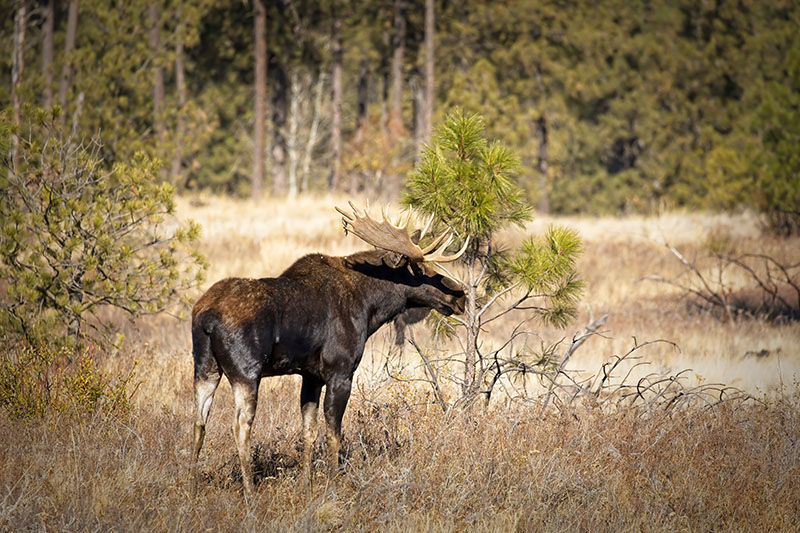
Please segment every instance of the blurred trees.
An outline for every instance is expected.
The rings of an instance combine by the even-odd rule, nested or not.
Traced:
[[[334,189],[396,195],[430,129],[429,108],[434,108],[434,123],[455,106],[485,116],[487,132],[521,155],[521,184],[540,209],[566,213],[640,211],[682,206],[722,209],[750,206],[764,211],[777,229],[796,231],[800,199],[797,155],[800,94],[800,4],[793,0],[696,2],[508,0],[504,1],[384,0],[371,1],[265,0],[267,45],[265,182],[275,195]],[[254,163],[255,73],[254,4],[250,2],[200,1],[15,0],[0,8],[2,40],[0,106],[9,106],[13,98],[62,104],[64,120],[83,138],[102,130],[107,161],[127,160],[139,149],[173,164],[165,177],[179,187],[249,194]],[[12,85],[15,15],[25,11],[24,77]],[[432,107],[426,80],[436,79]]]

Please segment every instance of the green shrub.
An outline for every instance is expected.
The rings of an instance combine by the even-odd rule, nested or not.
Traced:
[[[96,313],[104,306],[120,308],[135,316],[160,312],[174,307],[186,290],[202,281],[207,262],[192,247],[201,229],[192,221],[182,225],[174,216],[173,186],[157,181],[158,163],[140,152],[130,162],[110,164],[103,159],[103,145],[98,137],[86,141],[75,138],[58,123],[57,113],[28,109],[26,126],[20,130],[12,126],[7,117],[0,116],[0,157],[6,168],[0,171],[0,188],[4,192],[0,201],[0,278],[6,282],[0,288],[0,327],[31,341],[37,328],[76,340],[86,337],[88,325],[101,332],[105,325]],[[17,157],[6,157],[15,137]]]
[[[56,346],[41,343],[17,348],[5,352],[0,363],[0,405],[11,418],[39,418],[53,412],[79,418],[97,413],[125,418],[133,408],[130,401],[132,383],[135,376],[135,368],[126,374],[113,376],[98,369],[94,350],[87,348],[77,351],[66,346]]]

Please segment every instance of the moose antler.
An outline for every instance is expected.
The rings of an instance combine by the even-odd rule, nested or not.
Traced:
[[[413,241],[407,230],[408,218],[404,224],[394,224],[389,220],[386,208],[382,211],[383,219],[380,223],[369,216],[369,202],[363,212],[354,206],[352,202],[348,202],[353,212],[351,215],[336,206],[336,210],[343,216],[342,220],[346,231],[351,231],[357,236],[369,244],[379,248],[401,254],[416,262],[450,262],[459,258],[466,250],[469,240],[468,238],[460,251],[451,255],[445,255],[445,250],[453,242],[453,236],[449,231],[445,231],[424,249]],[[425,234],[432,221],[431,216],[422,232],[421,236]]]

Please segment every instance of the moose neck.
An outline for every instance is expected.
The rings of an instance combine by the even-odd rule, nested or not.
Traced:
[[[406,310],[410,292],[416,289],[408,283],[408,274],[401,268],[393,268],[382,263],[377,252],[364,252],[350,256],[351,262],[351,269],[354,274],[353,283],[361,295],[368,326],[367,336],[371,335],[384,324],[389,322]]]
[[[389,281],[377,279],[371,279],[365,285],[365,300],[368,317],[368,338],[383,325],[391,321],[398,315],[406,310],[407,299],[406,286]]]

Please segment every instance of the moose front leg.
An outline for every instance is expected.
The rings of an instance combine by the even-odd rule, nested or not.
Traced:
[[[306,490],[310,492],[312,480],[312,467],[313,449],[317,434],[317,414],[320,396],[323,382],[317,378],[309,375],[304,375],[301,390],[301,409],[303,424],[303,448],[302,465],[306,486]]]
[[[352,381],[350,377],[335,377],[326,384],[326,390],[324,402],[324,412],[326,420],[327,436],[327,445],[329,476],[333,477],[336,473],[338,469],[340,457],[341,437],[341,427],[343,415],[349,399]]]

